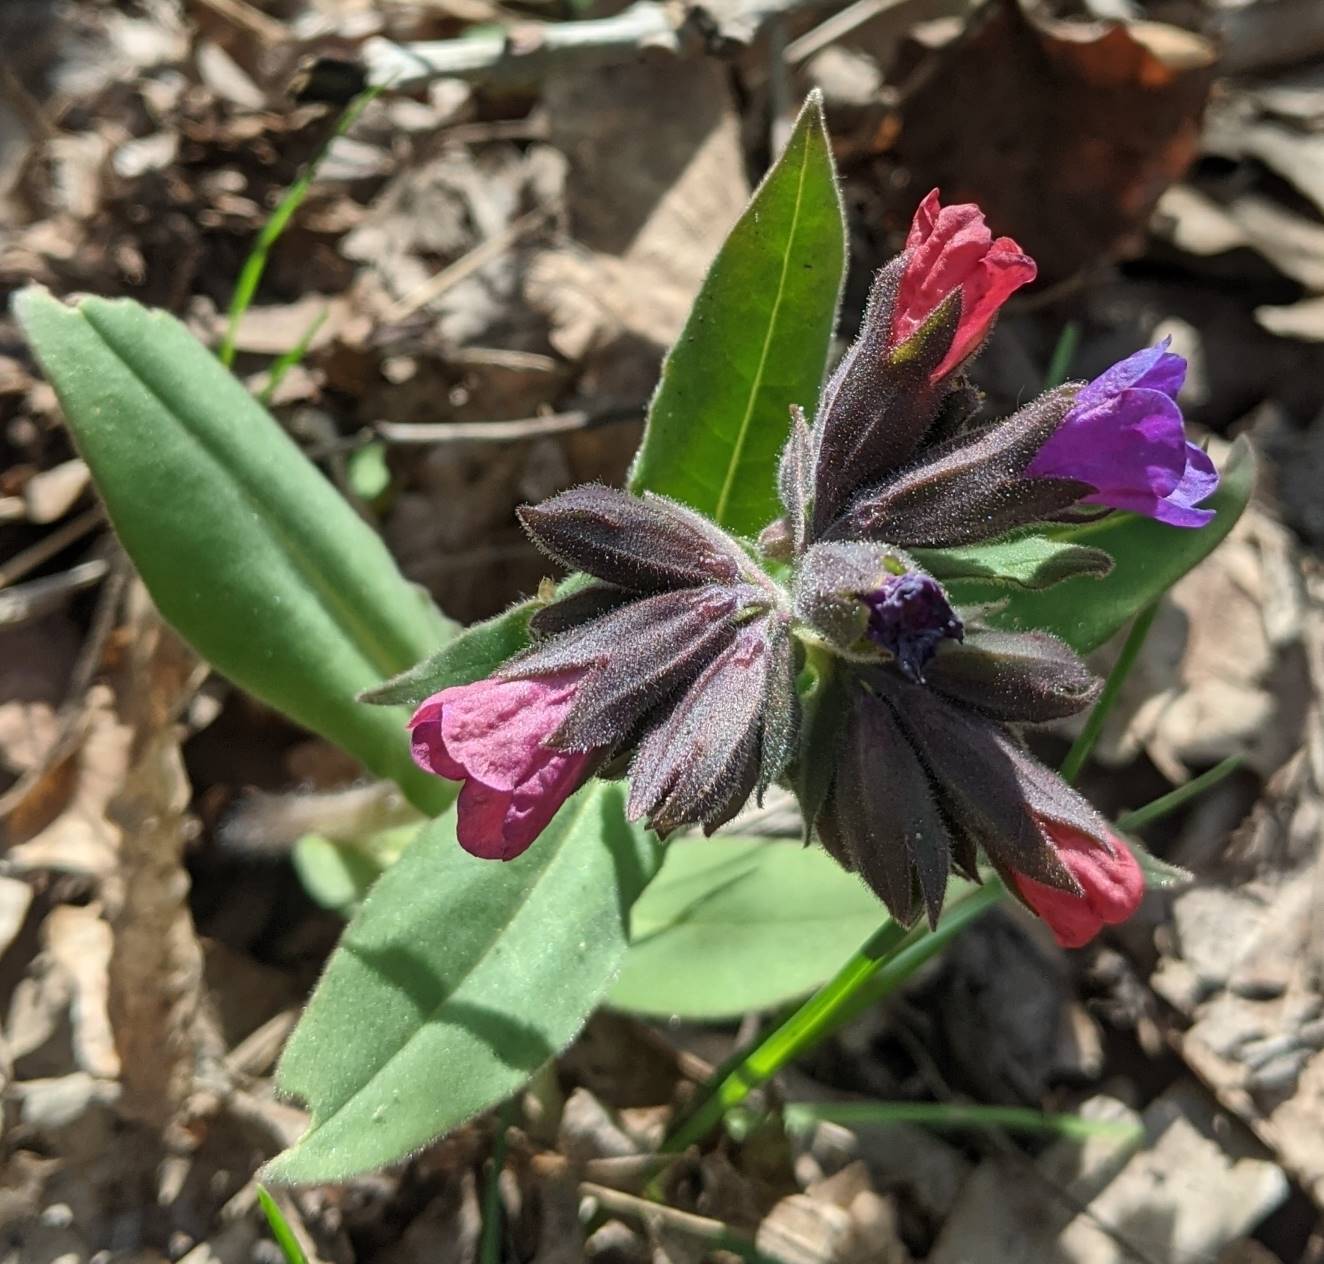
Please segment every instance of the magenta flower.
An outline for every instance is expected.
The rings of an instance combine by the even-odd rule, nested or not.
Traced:
[[[470,853],[481,858],[509,860],[521,854],[545,828],[567,797],[586,779],[596,752],[554,750],[544,744],[573,707],[584,669],[569,669],[518,680],[490,678],[441,690],[420,704],[409,723],[413,760],[427,772],[465,783],[458,800],[458,841]]]
[[[1070,411],[1027,468],[1028,477],[1071,479],[1096,488],[1083,502],[1132,511],[1174,526],[1198,528],[1214,518],[1213,510],[1196,508],[1218,487],[1219,475],[1208,455],[1186,439],[1182,414],[1175,400],[1187,370],[1184,358],[1168,351],[1169,340],[1141,351],[1118,363],[1079,392]]]
[[[978,349],[1003,303],[1017,288],[1034,280],[1038,270],[1034,262],[1011,237],[993,238],[979,207],[973,203],[942,207],[935,188],[918,205],[906,243],[907,260],[893,311],[890,346],[897,346],[913,334],[954,290],[960,290],[961,306],[959,323],[948,351],[930,377],[934,382],[948,374]]]
[[[1105,926],[1124,923],[1137,909],[1144,895],[1144,875],[1128,847],[1118,839],[1110,839],[1111,851],[1092,838],[1068,827],[1040,818],[1039,822],[1060,858],[1081,889],[1081,894],[1072,894],[1016,873],[1013,878],[1022,897],[1045,922],[1061,947],[1078,948],[1092,940]]]

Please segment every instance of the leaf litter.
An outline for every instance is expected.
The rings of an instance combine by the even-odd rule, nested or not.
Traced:
[[[694,6],[680,31],[571,63],[556,53],[378,98],[331,151],[239,330],[237,371],[260,391],[274,358],[308,340],[274,397],[280,417],[347,490],[349,455],[384,438],[389,483],[365,505],[409,573],[458,618],[489,615],[542,576],[512,516],[515,505],[580,481],[621,479],[661,357],[803,90],[822,85],[845,178],[853,256],[841,332],[857,322],[867,278],[928,186],[978,199],[1044,263],[1052,284],[1011,310],[978,375],[999,405],[1035,386],[1068,319],[1084,330],[1073,375],[1091,375],[1124,343],[1170,331],[1193,364],[1187,410],[1218,436],[1249,432],[1268,458],[1254,513],[1166,602],[1090,787],[1105,806],[1132,807],[1234,753],[1244,769],[1150,838],[1198,879],[1088,958],[1067,961],[1012,917],[993,915],[886,1009],[859,1020],[779,1085],[787,1099],[1009,1102],[1143,1123],[1148,1141],[1029,1144],[995,1133],[820,1125],[793,1137],[771,1121],[682,1158],[666,1175],[667,1206],[642,1198],[665,1123],[708,1071],[759,1026],[690,1028],[605,1014],[500,1117],[483,1118],[387,1174],[283,1198],[310,1260],[451,1260],[539,1261],[724,1259],[730,1249],[814,1262],[988,1259],[1078,1260],[1315,1259],[1324,1189],[1324,1018],[1316,911],[1324,777],[1319,700],[1324,655],[1318,490],[1324,439],[1324,90],[1308,19],[1288,24],[1290,4],[1206,5],[1189,28],[1162,25],[1170,10],[1089,2],[1026,15],[1010,3],[788,7],[772,22]],[[332,751],[212,678],[160,623],[107,545],[54,405],[7,317],[0,319],[0,969],[7,1132],[0,1205],[6,1259],[245,1261],[268,1257],[251,1174],[307,1125],[269,1086],[276,1054],[341,925],[304,896],[282,856],[300,833],[343,836],[348,793],[365,834],[397,822],[398,811]],[[335,125],[336,109],[317,104],[371,48],[461,37],[468,23],[510,20],[498,6],[144,1],[133,5],[5,6],[0,33],[15,53],[0,82],[0,278],[162,304],[214,345],[244,255],[275,204]],[[401,442],[461,422],[464,440]],[[1148,22],[1109,28],[1121,9]]]

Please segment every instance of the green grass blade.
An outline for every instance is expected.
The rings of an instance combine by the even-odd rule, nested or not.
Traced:
[[[1116,823],[1120,829],[1131,831],[1137,830],[1177,810],[1193,799],[1219,783],[1243,766],[1246,756],[1238,754],[1227,757],[1212,768],[1166,794],[1141,807],[1119,817]]]
[[[282,234],[310,191],[318,170],[335,140],[343,136],[357,120],[370,101],[380,93],[382,87],[373,87],[355,97],[343,111],[330,135],[285,194],[263,227],[240,272],[228,311],[227,327],[217,354],[222,363],[228,367],[233,364],[239,322],[251,304],[265,269],[271,249]]]
[[[909,1124],[939,1129],[990,1128],[1022,1133],[1045,1134],[1076,1140],[1104,1137],[1130,1140],[1143,1135],[1143,1128],[1136,1123],[1113,1120],[1092,1120],[1070,1113],[1046,1113],[1027,1108],[958,1103],[902,1102],[850,1102],[846,1103],[789,1103],[782,1109],[787,1129],[792,1132],[806,1132],[817,1123],[828,1122],[850,1128],[891,1126]]]
[[[1068,784],[1074,784],[1091,752],[1142,648],[1157,612],[1157,602],[1142,610],[1136,618],[1116,662],[1109,674],[1103,688],[1084,725],[1062,764],[1061,775]]]
[[[324,306],[309,325],[294,347],[280,355],[272,364],[269,370],[268,379],[259,396],[260,402],[265,406],[269,405],[271,400],[283,379],[289,371],[301,363],[318,331],[327,318],[330,309]]]
[[[287,1264],[307,1264],[305,1255],[293,1232],[286,1221],[276,1202],[267,1190],[260,1183],[256,1188],[257,1197],[273,1236]]]

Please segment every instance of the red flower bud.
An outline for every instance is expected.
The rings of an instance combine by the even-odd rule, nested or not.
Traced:
[[[951,372],[976,350],[985,337],[1001,306],[1017,288],[1036,278],[1036,263],[1010,237],[993,238],[979,207],[972,203],[941,207],[937,188],[925,197],[916,211],[906,245],[909,255],[892,316],[890,347],[901,344],[923,325],[953,291],[960,290],[961,316],[949,350],[931,376],[934,382]]]
[[[1083,892],[1079,895],[1064,892],[1016,873],[1014,880],[1021,895],[1049,927],[1060,946],[1077,949],[1090,941],[1107,925],[1122,924],[1137,910],[1144,893],[1144,876],[1129,848],[1121,840],[1112,839],[1112,852],[1085,834],[1039,817],[1039,824]]]

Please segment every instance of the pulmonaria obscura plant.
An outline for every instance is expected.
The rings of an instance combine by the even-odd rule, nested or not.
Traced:
[[[711,833],[779,780],[797,791],[806,835],[865,880],[897,920],[937,922],[951,871],[977,882],[984,862],[1070,947],[1132,914],[1144,892],[1140,866],[1092,806],[1024,747],[1021,727],[1072,716],[1094,701],[1099,683],[1067,644],[1045,631],[1002,631],[988,622],[997,606],[960,606],[925,562],[930,554],[1012,538],[1087,513],[1126,509],[1178,527],[1202,526],[1219,477],[1205,453],[1187,441],[1176,397],[1186,364],[1163,345],[1138,352],[1092,382],[1055,388],[1003,420],[985,421],[964,370],[987,338],[1003,301],[1035,276],[1035,264],[1010,238],[993,238],[977,205],[941,206],[936,189],[920,203],[904,252],[877,274],[859,337],[822,390],[810,425],[796,404],[777,479],[783,513],[752,547],[678,502],[593,485],[575,488],[519,514],[535,545],[578,578],[531,619],[532,644],[485,679],[441,690],[417,708],[410,725],[416,762],[436,775],[461,781],[457,838],[474,855],[508,861],[533,843],[564,800],[591,776],[629,778],[628,812],[664,836],[691,826]],[[1109,559],[1078,549],[1066,571],[1107,569]]]
[[[1185,365],[1165,344],[1140,350],[1090,383],[1056,387],[1003,420],[988,420],[965,373],[1010,295],[1035,278],[1034,261],[1009,237],[994,238],[977,206],[921,200],[902,254],[878,273],[857,340],[826,374],[845,261],[842,205],[819,102],[811,97],[777,160],[722,244],[662,372],[626,489],[580,486],[520,512],[531,539],[567,576],[490,620],[461,630],[403,578],[380,539],[237,379],[176,320],[126,300],[63,303],[33,286],[13,306],[55,391],[119,537],[161,612],[218,673],[346,752],[407,799],[419,818],[351,845],[311,836],[295,846],[295,864],[312,895],[352,918],[279,1062],[277,1088],[307,1106],[309,1130],[264,1170],[268,1181],[328,1182],[396,1161],[518,1092],[606,1001],[635,1014],[706,1020],[803,1003],[705,1093],[665,1143],[673,1153],[702,1138],[749,1089],[889,987],[1008,889],[1068,946],[1133,913],[1145,885],[1130,844],[1025,745],[1027,728],[1089,707],[1099,686],[1079,657],[1131,624],[1130,650],[1154,602],[1225,537],[1251,492],[1245,445],[1234,445],[1219,470],[1187,440],[1176,399]],[[777,785],[795,795],[807,844],[712,834]],[[1089,745],[1089,725],[1067,762],[1074,773]]]

